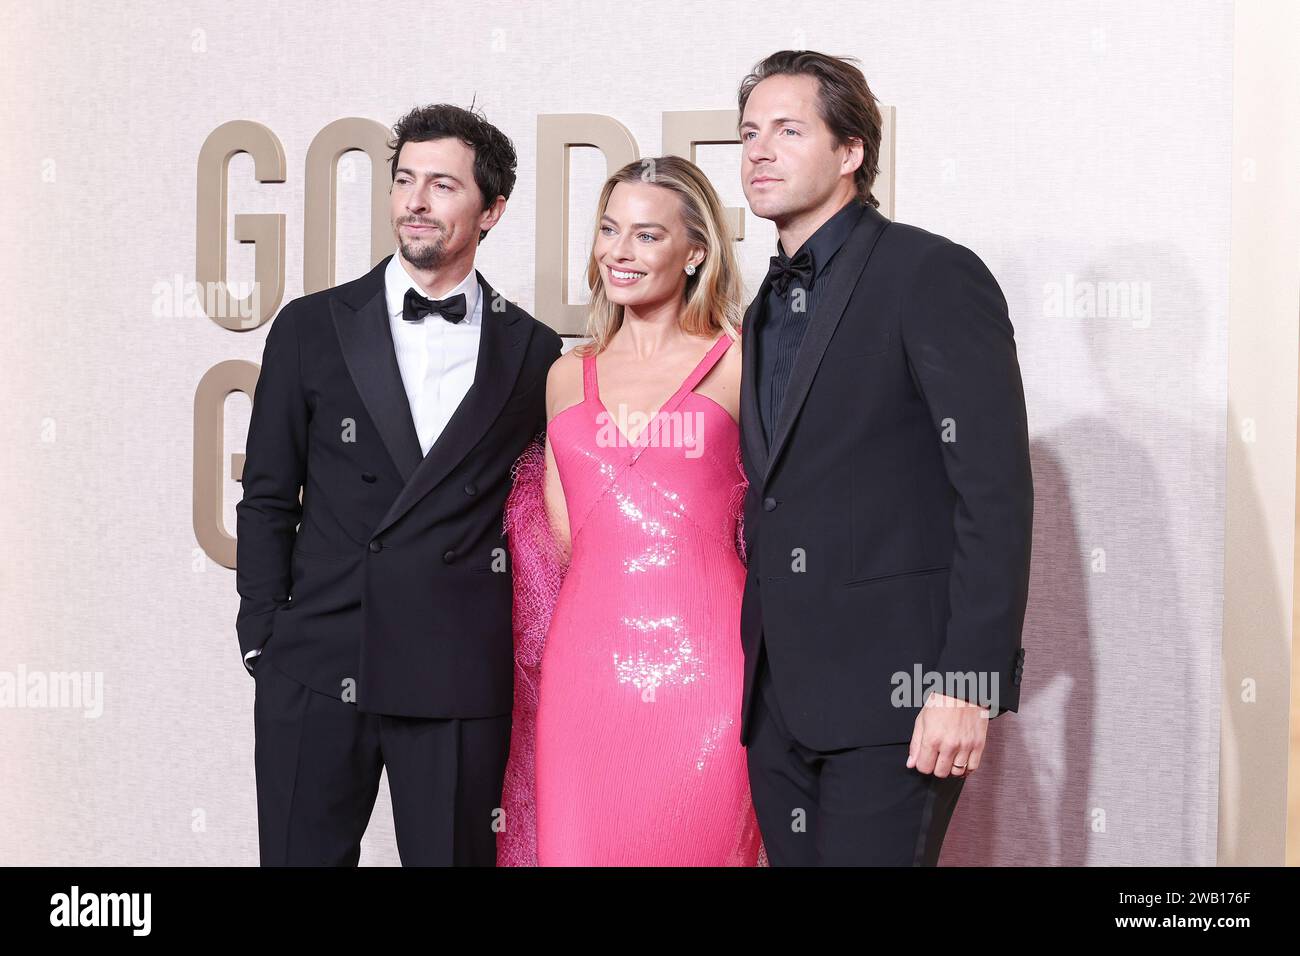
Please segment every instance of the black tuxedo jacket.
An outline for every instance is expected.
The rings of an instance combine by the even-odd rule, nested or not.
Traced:
[[[759,651],[765,646],[778,705],[797,741],[820,751],[910,740],[929,672],[943,674],[943,692],[1016,711],[1022,662],[1021,635],[1029,581],[1033,495],[1022,383],[1006,303],[994,278],[976,254],[942,237],[885,218],[869,206],[831,265],[833,271],[797,353],[769,448],[760,423],[754,347],[742,350],[742,454],[749,483],[743,513],[748,565],[742,612],[742,636],[746,657],[741,740],[747,745]],[[769,292],[766,280],[746,315],[747,327]],[[950,681],[948,675],[974,674],[975,682]]]
[[[501,519],[514,461],[545,424],[545,387],[548,369],[562,351],[558,334],[497,294],[476,271],[483,300],[483,320],[474,383],[427,455],[422,454],[392,342],[384,290],[385,259],[363,278],[295,300],[282,309],[268,334],[251,416],[237,517],[238,634],[241,653],[262,648],[256,667],[270,664],[322,693],[354,700],[361,711],[405,716],[473,718],[511,713],[513,685],[512,582]]]

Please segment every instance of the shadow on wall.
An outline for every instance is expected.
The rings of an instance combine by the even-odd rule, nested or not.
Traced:
[[[942,861],[945,865],[1212,865],[1215,861],[1218,773],[1220,615],[1222,606],[1223,424],[1226,372],[1224,318],[1211,312],[1182,250],[1164,243],[1116,248],[1076,276],[1025,276],[1012,305],[1030,409],[1035,521],[1030,594],[1023,639],[1026,654],[1020,711],[993,721],[982,768],[966,785],[949,829]],[[1135,299],[1125,310],[1098,294],[1089,308],[1086,290],[1132,282]],[[1077,252],[1061,250],[1036,261],[1077,262]],[[1034,435],[1036,417],[1064,423]],[[1067,301],[1053,301],[1053,281]]]

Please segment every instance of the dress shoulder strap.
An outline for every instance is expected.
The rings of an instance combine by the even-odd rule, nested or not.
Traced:
[[[598,387],[595,357],[594,353],[582,355],[583,369],[583,392],[585,401],[598,401]]]
[[[699,383],[713,368],[726,352],[732,343],[732,338],[724,332],[719,339],[711,348],[684,383],[681,390],[683,394],[692,391]]]

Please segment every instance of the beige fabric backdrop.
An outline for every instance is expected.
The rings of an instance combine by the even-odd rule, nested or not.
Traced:
[[[266,328],[241,335],[164,305],[177,284],[193,279],[196,154],[209,131],[230,119],[256,119],[277,133],[288,156],[288,182],[257,186],[247,155],[231,163],[231,211],[287,214],[287,296],[301,294],[302,164],[311,137],[333,119],[358,115],[389,123],[416,102],[477,100],[520,150],[519,182],[504,221],[481,251],[479,269],[524,308],[532,307],[536,116],[587,111],[617,117],[649,156],[659,149],[661,111],[733,108],[737,82],[754,62],[777,48],[809,48],[859,57],[880,100],[897,109],[896,217],[970,245],[999,278],[1012,310],[1027,391],[1037,494],[1035,548],[1022,713],[995,721],[984,769],[967,788],[951,826],[945,864],[1213,864],[1215,853],[1223,540],[1232,14],[1227,3],[999,3],[559,4],[395,2],[380,6],[235,3],[5,5],[0,14],[5,149],[0,152],[0,291],[4,320],[1,352],[0,677],[86,671],[103,689],[91,706],[0,707],[0,863],[253,864],[257,859],[251,684],[238,659],[233,574],[201,555],[190,526],[193,393],[200,377],[219,360],[259,360]],[[342,170],[339,277],[365,270],[367,165],[358,159]],[[603,164],[579,154],[573,179],[575,289]],[[700,161],[730,205],[743,205],[734,145],[703,148]],[[772,226],[751,216],[740,249],[751,291],[775,248]],[[397,862],[385,788],[364,845],[363,864]],[[227,453],[242,449],[248,401],[228,402]],[[1130,306],[1086,314],[1086,294],[1123,288]],[[231,243],[231,279],[252,278],[252,251]],[[227,485],[226,525],[233,530],[237,484]]]

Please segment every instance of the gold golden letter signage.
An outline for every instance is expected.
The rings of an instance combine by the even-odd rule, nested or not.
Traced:
[[[269,128],[251,121],[231,121],[212,131],[200,151],[197,171],[196,240],[196,280],[205,314],[224,329],[240,333],[261,326],[274,314],[283,299],[285,284],[285,214],[239,214],[234,217],[234,239],[255,244],[255,278],[249,295],[234,294],[227,275],[228,172],[230,160],[241,151],[251,154],[259,183],[286,182],[285,154],[278,138]],[[390,184],[386,128],[370,119],[344,118],[328,125],[313,139],[306,157],[303,256],[304,291],[310,292],[334,286],[337,209],[337,169],[341,156],[352,149],[367,153],[372,163],[371,254],[375,262],[393,251],[386,199]],[[223,491],[227,460],[231,480],[242,479],[243,454],[226,455],[224,448],[224,411],[227,398],[236,391],[253,396],[260,369],[247,361],[224,361],[211,368],[198,383],[194,404],[193,526],[198,543],[212,560],[228,568],[235,568],[235,539],[223,524]]]

